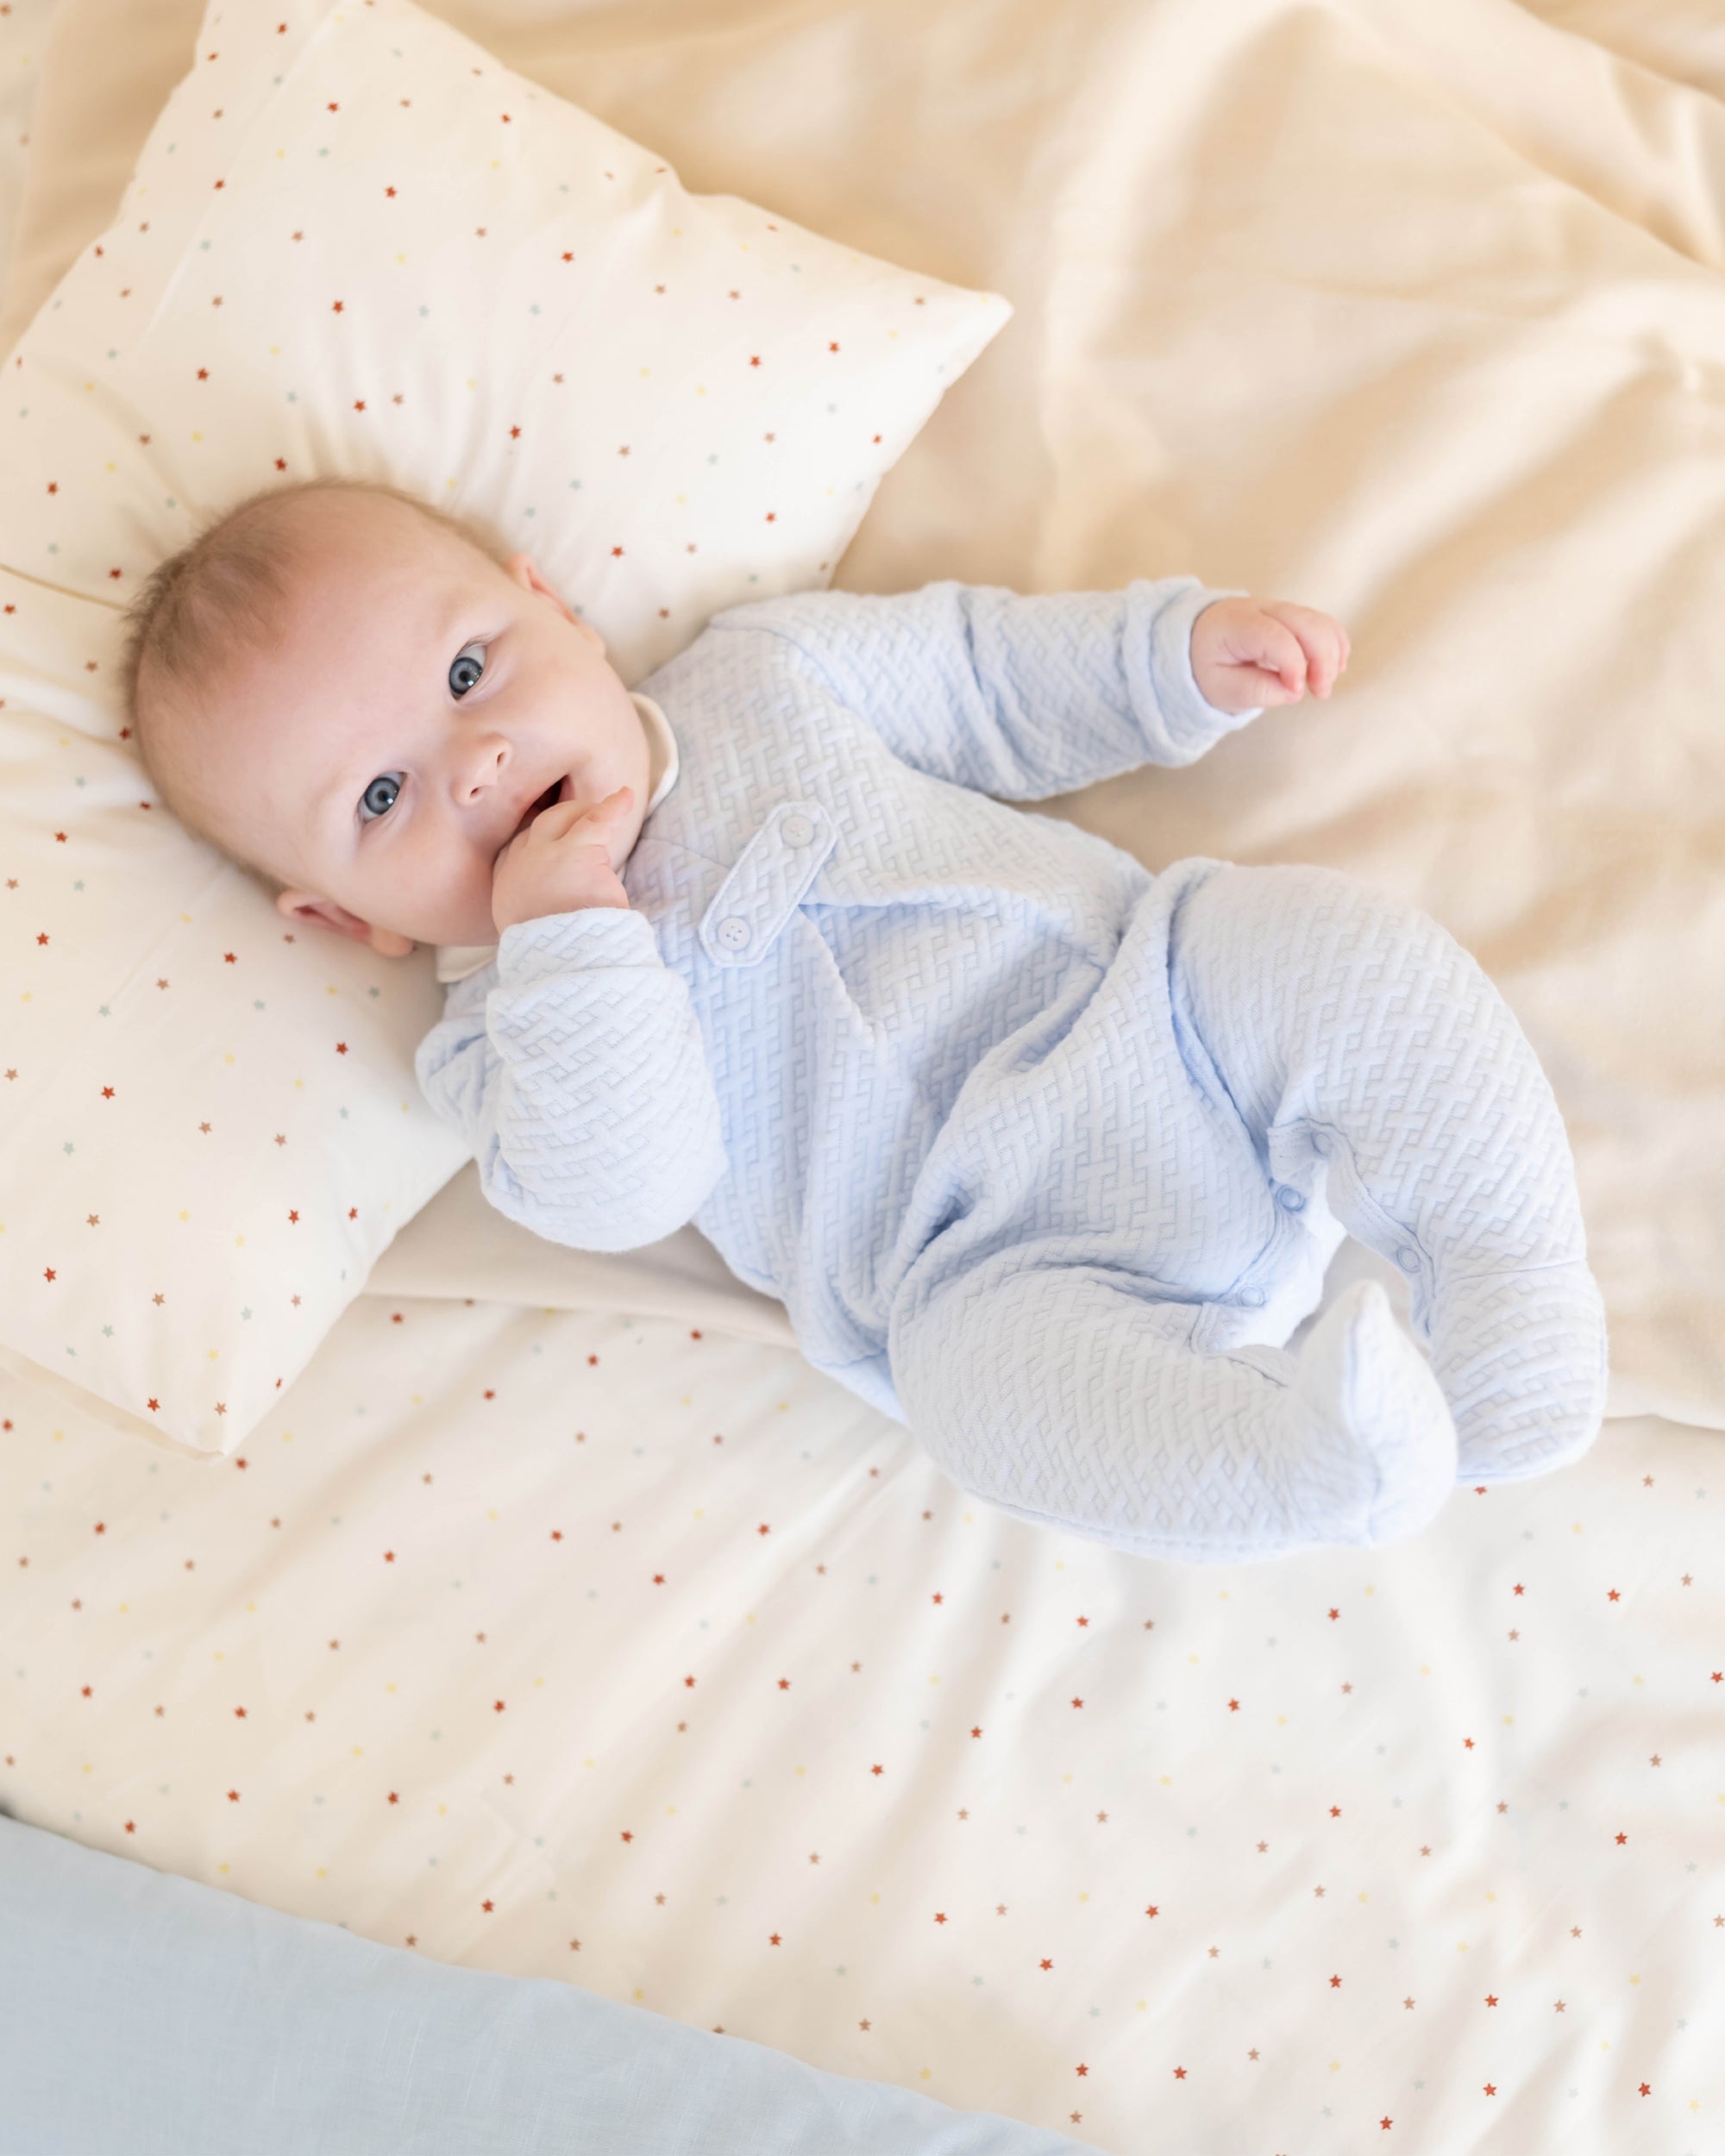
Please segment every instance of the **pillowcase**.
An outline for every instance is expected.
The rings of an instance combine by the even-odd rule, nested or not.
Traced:
[[[5,362],[0,420],[0,752],[9,777],[0,810],[0,1357],[29,1360],[136,1426],[199,1452],[231,1451],[303,1367],[395,1232],[461,1166],[464,1151],[418,1096],[411,1052],[442,1007],[428,950],[395,962],[329,934],[285,931],[260,882],[182,831],[155,798],[128,742],[118,690],[123,608],[154,567],[224,507],[262,486],[336,473],[405,486],[532,553],[553,587],[599,627],[624,680],[641,679],[731,603],[826,582],[886,472],[1010,312],[1007,304],[859,255],[735,197],[689,196],[664,160],[525,79],[406,0],[279,0],[267,12],[213,5],[110,229],[81,255]]]

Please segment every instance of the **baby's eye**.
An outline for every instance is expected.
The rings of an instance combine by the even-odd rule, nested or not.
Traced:
[[[449,667],[448,682],[452,693],[459,699],[477,684],[483,673],[483,659],[470,657],[469,654],[483,654],[486,646],[475,640],[464,646]]]
[[[382,816],[392,806],[400,791],[401,774],[378,774],[369,784],[361,799],[361,822],[367,823]]]

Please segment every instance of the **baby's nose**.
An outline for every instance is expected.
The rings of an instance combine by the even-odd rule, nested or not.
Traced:
[[[462,800],[472,801],[502,780],[510,754],[506,743],[492,741],[472,748],[458,768],[458,788]]]

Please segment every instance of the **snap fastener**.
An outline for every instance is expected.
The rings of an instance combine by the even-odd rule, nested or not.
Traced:
[[[1320,1156],[1327,1156],[1330,1150],[1330,1140],[1327,1135],[1320,1133],[1313,1133],[1310,1141],[1314,1152]]]
[[[1403,1270],[1411,1274],[1419,1271],[1420,1259],[1417,1251],[1410,1246],[1403,1246],[1396,1254],[1397,1263]]]
[[[716,932],[718,939],[728,950],[738,950],[746,945],[751,938],[752,931],[749,923],[737,916],[730,916],[722,920],[718,925]]]
[[[1307,1201],[1303,1194],[1297,1190],[1288,1187],[1280,1187],[1276,1192],[1276,1201],[1286,1210],[1291,1213],[1296,1213],[1303,1209]]]
[[[815,827],[808,818],[800,814],[793,814],[784,818],[780,825],[780,834],[786,843],[794,848],[802,848],[810,843],[815,835]]]
[[[1255,1309],[1264,1307],[1267,1296],[1263,1289],[1254,1288],[1245,1292],[1241,1299],[1245,1306]]]

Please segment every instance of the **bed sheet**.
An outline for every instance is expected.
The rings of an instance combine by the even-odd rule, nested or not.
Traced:
[[[43,53],[55,0],[10,0],[0,14],[0,295],[5,292],[29,161],[30,127]]]
[[[1329,1551],[1239,1570],[1160,1566],[1007,1520],[945,1482],[902,1432],[781,1348],[658,1319],[367,1295],[244,1452],[214,1466],[138,1445],[11,1382],[0,1405],[0,1803],[26,1822],[446,1963],[549,1977],[942,2099],[1065,2130],[1119,2156],[1354,2156],[1368,2148],[1704,2156],[1725,2134],[1717,2008],[1725,1936],[1725,1771],[1717,1438],[1651,1420],[1612,1424],[1589,1458],[1559,1477],[1457,1494],[1431,1531],[1384,1553]]]

